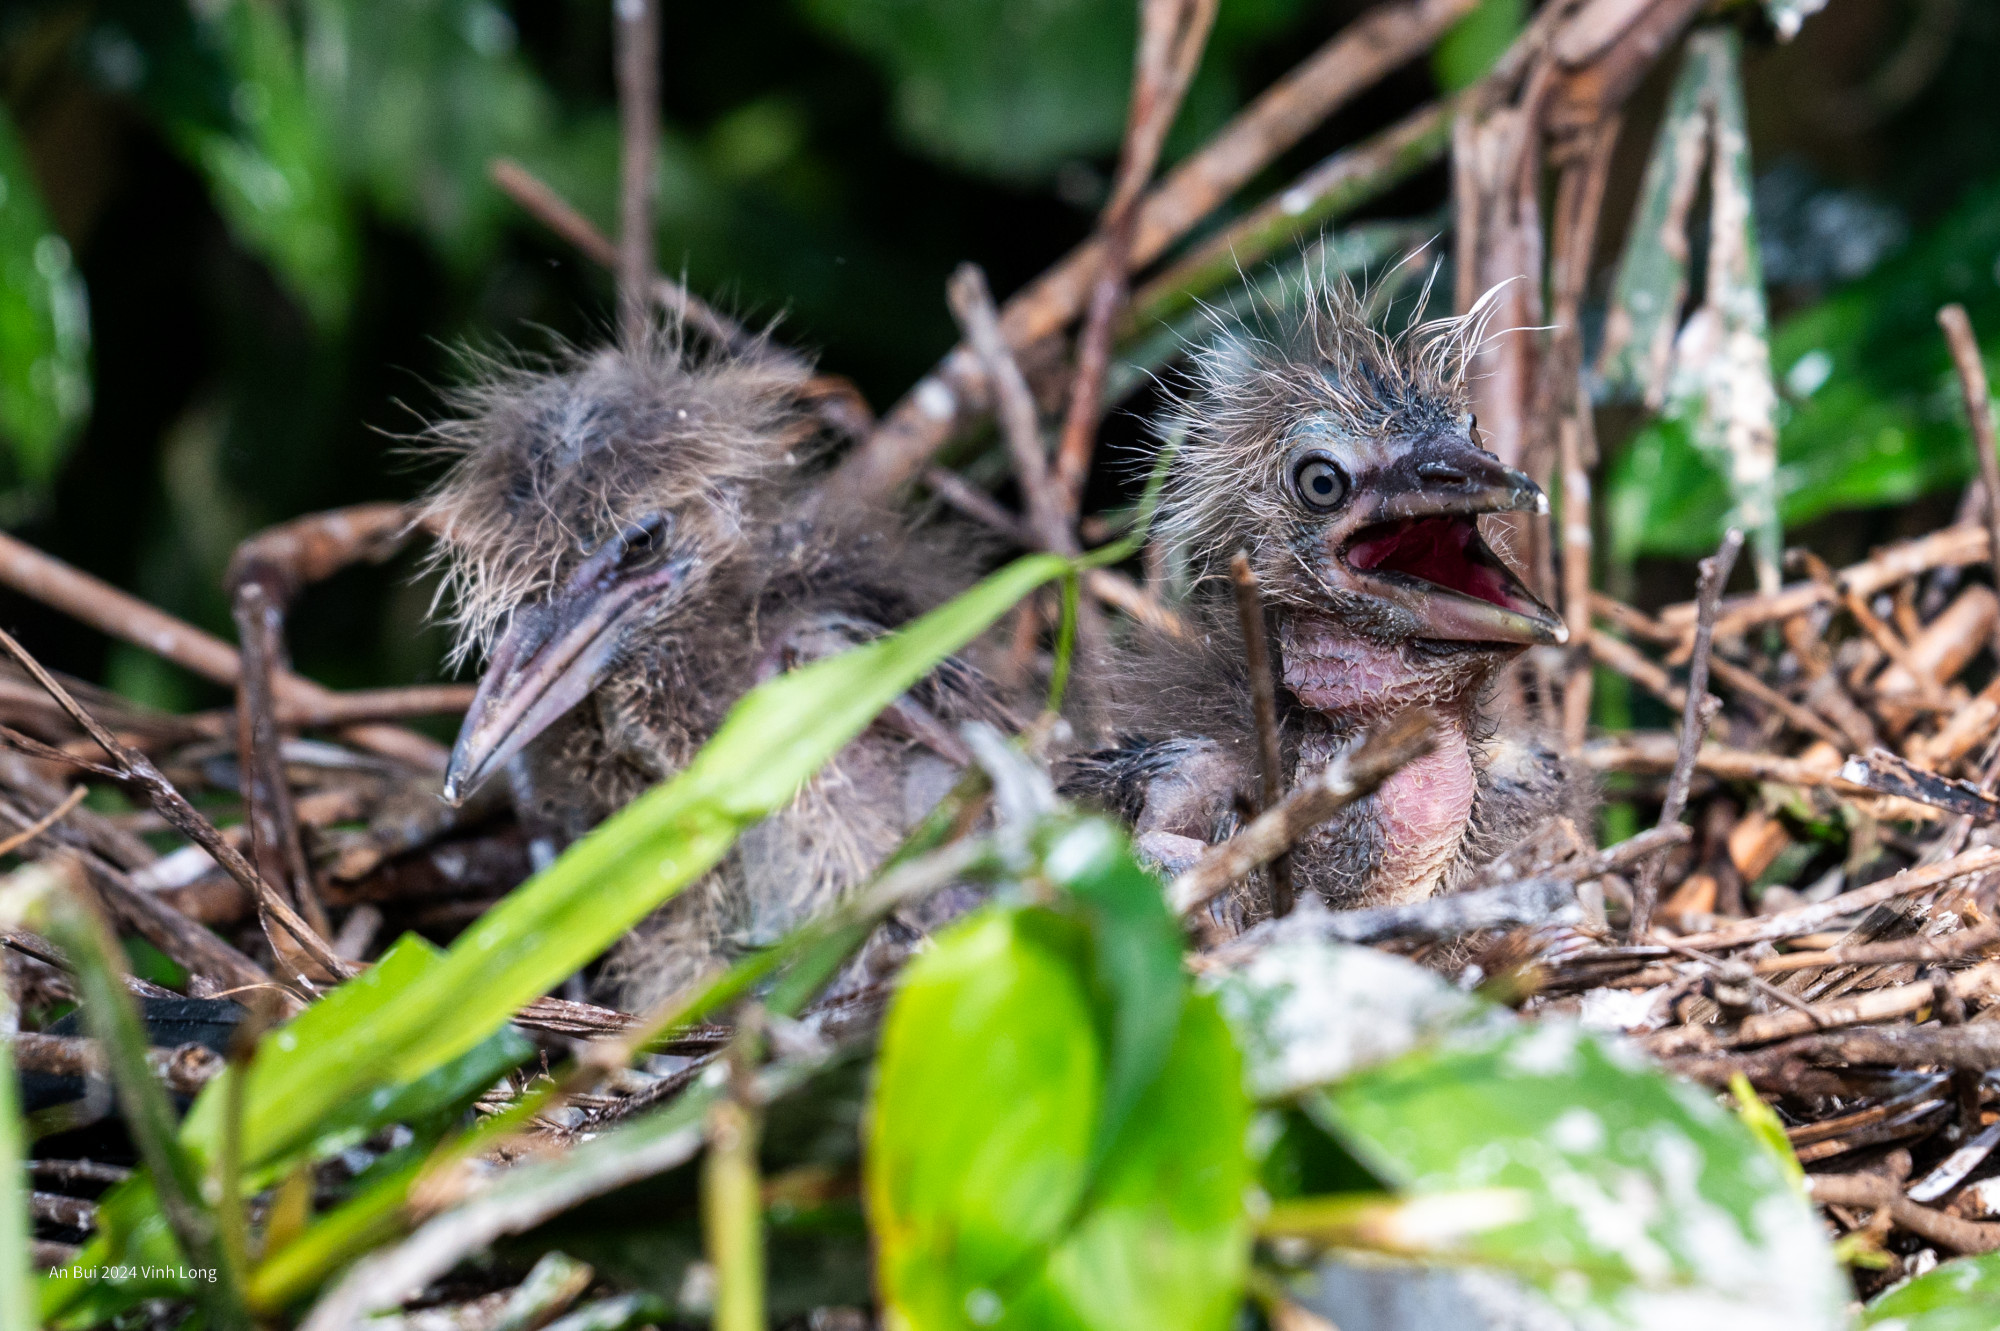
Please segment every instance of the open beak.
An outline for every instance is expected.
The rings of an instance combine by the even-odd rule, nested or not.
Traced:
[[[456,806],[551,725],[588,696],[616,660],[628,627],[641,612],[682,585],[689,567],[686,560],[646,558],[667,539],[670,521],[655,513],[633,524],[595,550],[549,600],[519,606],[494,650],[458,736],[445,776],[443,798]]]
[[[1569,636],[1562,620],[1533,594],[1483,540],[1477,520],[1483,513],[1548,512],[1547,497],[1528,476],[1501,463],[1457,434],[1445,433],[1424,441],[1367,485],[1356,499],[1371,506],[1336,556],[1347,579],[1360,590],[1401,607],[1418,620],[1422,637],[1438,640],[1533,645],[1561,644]]]

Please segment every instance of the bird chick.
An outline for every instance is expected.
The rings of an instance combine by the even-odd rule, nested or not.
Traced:
[[[482,656],[487,664],[448,765],[444,793],[454,803],[503,773],[542,860],[648,788],[682,770],[748,687],[781,671],[858,644],[910,619],[963,585],[964,560],[882,521],[852,516],[838,526],[801,519],[816,428],[799,401],[805,372],[771,356],[695,358],[665,329],[638,346],[565,354],[555,364],[528,370],[489,365],[429,437],[455,461],[425,503],[460,658]],[[767,945],[864,879],[951,783],[960,754],[951,721],[976,718],[1004,724],[1007,714],[977,673],[954,661],[925,681],[813,779],[790,807],[749,831],[721,867],[674,899],[611,954],[597,986],[613,1002],[644,1008],[742,950]]]
[[[1196,577],[1192,617],[1207,628],[1192,646],[1158,639],[1139,645],[1116,670],[1115,724],[1135,738],[1076,763],[1067,787],[1123,810],[1148,850],[1173,869],[1228,832],[1258,785],[1238,632],[1222,607],[1230,556],[1243,550],[1263,589],[1279,671],[1282,745],[1295,771],[1316,770],[1357,733],[1411,706],[1429,706],[1438,718],[1434,748],[1296,848],[1293,880],[1342,906],[1421,900],[1521,832],[1561,791],[1552,756],[1532,743],[1494,741],[1485,701],[1495,669],[1530,645],[1564,642],[1567,630],[1490,548],[1479,527],[1483,514],[1548,511],[1536,483],[1480,448],[1465,389],[1465,361],[1483,323],[1480,315],[1421,323],[1394,337],[1372,327],[1353,288],[1343,282],[1311,288],[1292,313],[1272,308],[1224,329],[1195,359],[1191,387],[1164,419],[1161,436],[1177,442],[1155,535]]]

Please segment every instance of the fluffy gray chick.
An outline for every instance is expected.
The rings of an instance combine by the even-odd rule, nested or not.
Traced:
[[[1124,812],[1148,852],[1174,870],[1229,831],[1258,784],[1238,631],[1228,605],[1227,562],[1245,550],[1263,588],[1279,670],[1283,746],[1294,772],[1315,770],[1358,732],[1414,704],[1432,707],[1441,719],[1434,752],[1405,766],[1374,795],[1313,835],[1294,854],[1294,881],[1340,906],[1421,900],[1513,842],[1564,801],[1564,776],[1552,753],[1528,739],[1495,739],[1486,701],[1494,670],[1530,645],[1564,642],[1567,630],[1490,549],[1479,528],[1482,514],[1548,511],[1539,487],[1480,448],[1464,385],[1466,353],[1479,335],[1481,316],[1423,323],[1396,337],[1373,328],[1352,288],[1342,282],[1309,289],[1300,305],[1227,326],[1196,359],[1192,385],[1163,423],[1162,437],[1178,440],[1157,532],[1197,579],[1190,617],[1203,628],[1194,645],[1151,638],[1130,649],[1111,671],[1120,746],[1075,761],[1065,787]],[[1238,926],[1268,909],[1254,892],[1233,901],[1221,922]]]
[[[430,437],[456,460],[425,503],[460,655],[487,663],[450,761],[444,797],[458,802],[488,780],[503,776],[543,858],[685,766],[746,689],[784,669],[842,650],[906,621],[965,584],[965,560],[879,520],[852,514],[837,526],[801,521],[815,427],[800,403],[801,371],[766,357],[695,359],[669,331],[640,346],[576,352],[534,370],[489,366]],[[950,661],[847,747],[782,811],[746,834],[722,866],[664,907],[613,952],[597,987],[608,1000],[639,1009],[662,999],[708,968],[773,941],[864,879],[953,780],[958,719],[1007,719],[984,679]]]

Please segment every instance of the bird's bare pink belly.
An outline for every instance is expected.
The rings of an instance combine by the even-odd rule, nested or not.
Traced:
[[[1412,663],[1399,648],[1309,630],[1285,635],[1284,682],[1303,706],[1356,728],[1368,727],[1411,706],[1426,704],[1439,708],[1435,748],[1390,776],[1374,797],[1377,826],[1375,857],[1360,904],[1393,904],[1422,899],[1433,893],[1462,844],[1474,803],[1477,782],[1462,715],[1467,682]],[[1301,764],[1324,762],[1333,754],[1309,743]]]

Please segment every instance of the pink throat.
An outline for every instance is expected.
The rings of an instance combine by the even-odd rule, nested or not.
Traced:
[[[1435,892],[1462,844],[1474,804],[1476,781],[1464,715],[1472,682],[1412,666],[1401,649],[1327,631],[1326,625],[1308,622],[1300,633],[1287,624],[1282,629],[1285,683],[1301,703],[1334,723],[1335,734],[1309,739],[1300,752],[1301,766],[1315,766],[1330,759],[1340,739],[1414,705],[1427,704],[1437,708],[1436,747],[1428,754],[1409,763],[1384,782],[1374,798],[1378,852],[1357,905],[1389,905],[1424,899]]]

